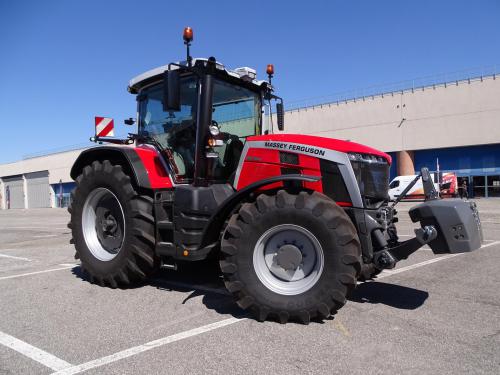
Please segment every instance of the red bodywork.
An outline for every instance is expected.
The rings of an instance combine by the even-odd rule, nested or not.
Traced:
[[[296,134],[271,134],[267,135],[248,137],[246,141],[262,141],[283,142],[294,143],[317,147],[345,153],[349,152],[354,153],[369,154],[384,157],[391,165],[392,159],[388,154],[370,147],[353,142],[329,138],[315,136]]]
[[[165,189],[172,188],[173,184],[171,179],[165,167],[162,163],[160,156],[157,150],[148,145],[140,145],[134,149],[137,153],[142,162],[143,165],[147,172],[149,179],[150,185],[152,189]]]
[[[298,153],[298,164],[288,164],[280,161],[280,150],[257,147],[252,147],[252,142],[275,142],[290,143],[347,153],[355,153],[375,155],[385,158],[391,164],[391,157],[387,154],[378,150],[356,143],[328,138],[305,135],[289,134],[274,134],[248,137],[246,141],[249,147],[247,154],[241,154],[244,158],[236,188],[240,190],[252,183],[268,178],[281,175],[284,168],[289,170],[289,173],[293,173],[312,176],[321,176],[320,165],[320,159],[314,155],[307,155]],[[173,188],[173,183],[167,171],[160,158],[158,151],[148,145],[140,145],[134,149],[140,158],[148,174],[151,188],[156,189]],[[304,182],[304,188],[317,191],[324,192],[321,180],[317,182]],[[282,187],[283,183],[274,183],[265,187],[264,189],[272,189]],[[340,205],[349,206],[351,202],[336,202]]]
[[[320,160],[317,156],[298,153],[298,164],[287,164],[280,161],[280,150],[274,149],[252,147],[252,142],[277,142],[289,144],[296,144],[345,153],[355,153],[375,155],[385,158],[390,165],[392,159],[388,154],[372,148],[352,142],[314,136],[290,134],[274,134],[270,135],[256,136],[247,138],[247,142],[249,146],[248,153],[242,155],[245,159],[242,166],[236,188],[238,191],[252,183],[268,178],[281,175],[283,167],[287,169],[289,173],[316,176],[321,176],[320,165]],[[304,182],[304,188],[321,192],[323,192],[322,180],[315,182]],[[263,189],[275,189],[283,186],[281,182],[268,185]],[[336,202],[342,206],[351,206],[351,202]],[[284,150],[293,154],[293,150],[286,149]]]

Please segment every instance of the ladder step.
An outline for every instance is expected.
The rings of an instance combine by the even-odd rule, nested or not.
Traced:
[[[176,255],[176,247],[173,243],[169,242],[158,242],[156,245],[156,253],[161,256],[170,256],[172,257]]]
[[[172,229],[172,231],[174,227],[172,222],[170,221],[157,221],[157,227],[160,229]]]

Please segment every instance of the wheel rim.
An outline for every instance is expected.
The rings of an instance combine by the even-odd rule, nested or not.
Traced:
[[[115,258],[119,252],[122,246],[125,232],[125,218],[122,207],[117,197],[110,190],[101,187],[93,190],[88,196],[83,207],[82,218],[82,226],[84,238],[87,246],[93,256],[102,261],[109,261]]]
[[[269,229],[260,237],[255,246],[253,256],[254,269],[260,281],[269,289],[277,293],[285,295],[294,295],[303,293],[313,287],[321,276],[324,266],[324,255],[321,245],[316,237],[308,230],[300,226],[292,224],[282,224]]]

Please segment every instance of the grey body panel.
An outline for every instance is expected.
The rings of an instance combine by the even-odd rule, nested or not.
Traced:
[[[426,225],[433,225],[438,231],[438,237],[429,243],[429,245],[435,254],[446,253],[456,253],[469,252],[480,248],[482,243],[482,231],[478,213],[474,203],[460,200],[461,199],[448,199],[446,200],[438,199],[424,202],[410,209],[409,214],[413,222],[420,222],[423,228]]]
[[[45,208],[51,206],[50,201],[50,189],[49,182],[48,171],[41,171],[39,172],[29,173],[25,175],[27,186],[27,190],[28,208]]]

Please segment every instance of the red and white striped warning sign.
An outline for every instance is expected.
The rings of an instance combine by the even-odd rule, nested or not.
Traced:
[[[95,117],[95,133],[97,137],[114,136],[114,122],[112,118],[99,117]]]

